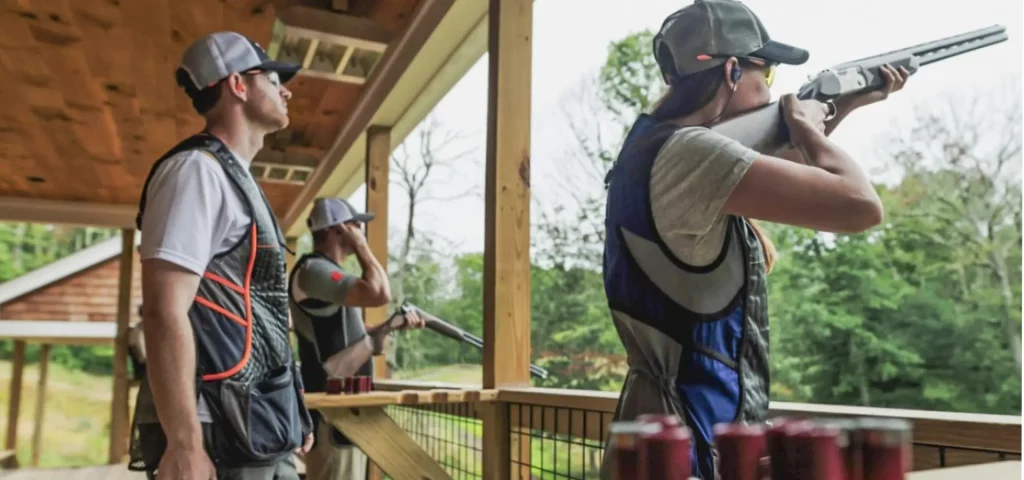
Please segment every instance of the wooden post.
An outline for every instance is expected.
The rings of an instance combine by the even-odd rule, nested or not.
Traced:
[[[291,272],[298,258],[298,253],[297,249],[298,241],[298,237],[285,237],[285,246],[291,251],[296,253],[296,255],[286,252],[284,253],[286,262],[286,279],[290,279]],[[289,309],[288,323],[289,327],[289,331],[294,332],[294,327],[293,320],[291,316],[291,310]],[[294,347],[296,340],[294,336],[290,336],[290,341]]]
[[[111,406],[111,424],[108,451],[108,464],[116,464],[123,462],[128,451],[129,431],[129,415],[128,344],[127,332],[131,315],[132,280],[135,249],[135,229],[122,229],[122,247],[120,257],[120,265],[115,353],[113,358],[114,382]]]
[[[286,273],[290,273],[295,263],[298,258],[290,253],[285,252],[286,268]],[[285,243],[288,249],[292,251],[297,253],[298,237],[285,237]]]
[[[388,211],[389,161],[391,149],[390,127],[373,126],[367,130],[367,146],[365,172],[366,194],[366,211],[375,213],[375,219],[367,223],[366,230],[367,240],[369,248],[386,272],[388,268]],[[364,321],[368,326],[382,324],[387,316],[389,306],[364,309]],[[374,357],[374,378],[388,378],[386,359],[384,355]]]
[[[25,349],[25,342],[20,340],[15,341],[12,360],[12,374],[10,386],[7,426],[6,450],[11,450],[15,451],[15,455],[10,462],[12,466],[17,465],[16,449],[17,435],[20,407],[21,391],[24,365]]]
[[[40,462],[44,421],[46,390],[48,366],[48,361],[51,345],[47,344],[43,344],[40,348],[38,382],[37,387],[35,411],[35,417],[32,442],[32,465],[38,467]]]
[[[390,127],[372,126],[367,131],[367,147],[365,163],[366,211],[375,213],[375,219],[367,224],[366,229],[368,246],[387,273],[388,266],[388,219],[389,163],[391,148]],[[364,321],[369,326],[382,324],[386,319],[389,306],[364,309]],[[374,356],[374,378],[390,378],[385,355]],[[371,461],[368,470],[368,480],[379,480],[383,478],[383,472]]]
[[[485,205],[484,294],[484,388],[516,387],[529,386],[530,332],[530,267],[529,242],[531,85],[533,0],[489,0],[489,71]],[[508,408],[504,403],[492,403],[483,412],[483,457],[484,478],[503,480],[512,476],[509,461],[511,449]]]

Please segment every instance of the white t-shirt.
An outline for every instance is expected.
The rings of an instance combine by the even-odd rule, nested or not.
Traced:
[[[165,160],[154,174],[148,187],[144,214],[142,220],[140,254],[141,260],[160,259],[176,264],[201,276],[213,256],[228,251],[239,241],[249,228],[250,218],[243,193],[233,184],[218,161],[208,152],[199,149],[180,152]],[[200,396],[197,407],[200,422],[212,422],[205,400]],[[236,159],[248,170],[249,162],[233,152]]]

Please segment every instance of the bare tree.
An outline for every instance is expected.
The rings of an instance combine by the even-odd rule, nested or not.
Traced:
[[[409,141],[404,142],[391,157],[391,182],[399,187],[407,202],[406,211],[406,227],[402,234],[400,252],[393,257],[395,268],[392,276],[395,304],[404,301],[404,284],[406,271],[410,263],[417,234],[415,224],[417,209],[427,203],[450,201],[471,196],[481,196],[477,181],[463,187],[453,188],[449,183],[443,187],[452,193],[437,193],[436,179],[452,178],[457,171],[476,164],[475,147],[465,147],[466,136],[459,132],[446,129],[434,116],[429,116],[419,128],[413,148],[417,149],[415,154],[409,154]],[[434,240],[446,243],[442,237],[428,241],[423,247],[431,250]],[[453,247],[448,242],[445,247]]]

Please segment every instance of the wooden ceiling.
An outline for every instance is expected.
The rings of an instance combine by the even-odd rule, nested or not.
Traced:
[[[1,0],[0,15],[0,197],[57,200],[135,206],[151,164],[177,142],[200,129],[203,123],[182,91],[175,85],[173,73],[184,50],[193,40],[213,31],[235,30],[268,47],[276,19],[290,8],[312,8],[359,18],[395,39],[402,34],[422,0]],[[315,167],[323,158],[369,83],[359,85],[303,74],[287,84],[294,96],[289,103],[291,126],[269,138],[255,162]],[[266,181],[261,183],[277,214],[283,215],[302,190],[302,185]]]

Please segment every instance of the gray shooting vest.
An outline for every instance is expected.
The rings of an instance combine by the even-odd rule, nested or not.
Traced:
[[[204,427],[204,446],[216,468],[270,465],[290,456],[312,430],[311,420],[304,403],[303,386],[289,343],[288,312],[283,238],[273,213],[261,190],[221,141],[211,135],[199,134],[185,140],[165,154],[153,165],[143,190],[136,224],[141,229],[147,189],[153,174],[164,160],[183,150],[199,149],[207,152],[217,160],[233,184],[242,194],[252,220],[249,230],[231,250],[217,255],[209,262],[188,315],[194,336],[196,359],[196,392],[179,392],[197,399],[201,395],[208,405],[212,423]],[[148,379],[142,378],[132,428],[129,470],[155,471],[166,448],[166,437],[157,416]]]

